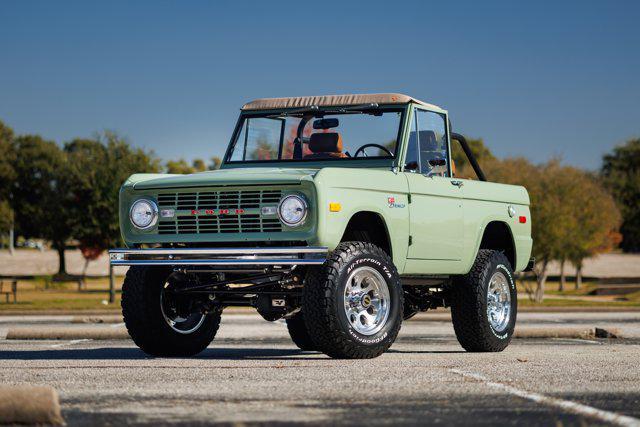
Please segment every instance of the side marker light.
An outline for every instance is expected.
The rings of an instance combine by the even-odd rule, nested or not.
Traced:
[[[331,202],[329,205],[329,211],[332,212],[340,212],[341,210],[341,204],[339,203]]]

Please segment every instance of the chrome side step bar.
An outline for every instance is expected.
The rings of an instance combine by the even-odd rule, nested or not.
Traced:
[[[182,265],[268,265],[319,265],[325,262],[328,252],[328,247],[292,247],[252,248],[191,248],[129,249],[114,249],[109,251],[111,265],[116,266],[151,265],[177,266]]]

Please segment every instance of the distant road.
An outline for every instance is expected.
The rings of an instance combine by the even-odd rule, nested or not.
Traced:
[[[609,254],[603,254],[585,261],[583,272],[583,277],[611,278],[630,277],[636,277],[640,278],[640,254],[625,254],[611,253]],[[549,275],[559,275],[560,271],[558,263],[554,262],[549,265]],[[565,270],[568,275],[573,276],[575,273],[575,267],[568,263]]]
[[[18,274],[23,275],[38,275],[53,274],[57,272],[58,260],[57,253],[50,249],[45,251],[21,249],[16,251],[12,257],[7,250],[0,250],[0,275]],[[603,254],[585,262],[583,275],[587,277],[610,278],[623,277],[640,277],[640,254]],[[72,274],[80,274],[84,266],[84,261],[79,250],[68,250],[66,254],[67,271]],[[108,275],[108,257],[105,252],[98,260],[90,262],[87,274],[94,275]],[[559,267],[556,262],[549,265],[549,275],[559,275]],[[566,269],[567,275],[575,275],[575,268],[569,264]],[[122,274],[126,273],[126,267],[116,268],[116,274]]]

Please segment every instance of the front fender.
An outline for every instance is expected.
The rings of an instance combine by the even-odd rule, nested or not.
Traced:
[[[393,261],[399,271],[403,271],[407,253],[409,229],[408,187],[405,177],[388,170],[347,169],[341,168],[325,168],[319,172],[314,179],[316,187],[318,204],[318,229],[316,245],[327,246],[331,251],[339,244],[351,218],[359,212],[366,211],[375,213],[381,217],[388,231],[392,250]],[[330,211],[330,203],[337,203],[341,206],[339,211]],[[388,201],[393,198],[393,204]]]

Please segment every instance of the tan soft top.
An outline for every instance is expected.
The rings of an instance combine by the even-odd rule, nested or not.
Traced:
[[[314,96],[279,98],[264,98],[255,100],[243,105],[242,110],[266,110],[292,108],[298,108],[316,106],[322,107],[355,105],[370,104],[374,103],[379,104],[404,104],[412,102],[422,105],[430,109],[439,110],[443,109],[434,105],[423,102],[419,100],[403,94],[393,93],[380,93],[378,94],[352,94],[336,95]]]

